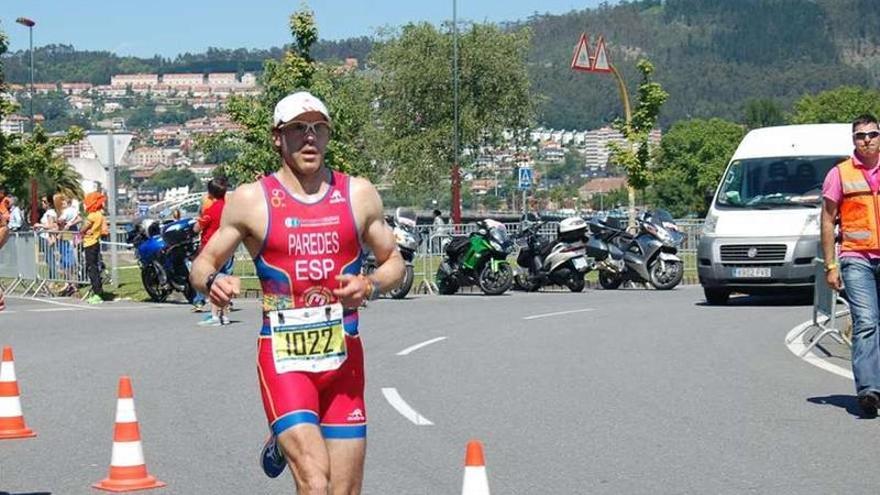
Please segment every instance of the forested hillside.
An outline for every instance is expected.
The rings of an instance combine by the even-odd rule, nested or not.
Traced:
[[[608,122],[620,114],[619,96],[612,76],[576,73],[568,69],[573,50],[581,31],[605,34],[612,62],[623,72],[632,91],[638,83],[635,61],[645,55],[656,65],[656,78],[671,95],[660,120],[664,127],[675,121],[691,117],[718,117],[741,122],[745,104],[751,100],[771,100],[787,112],[794,100],[807,93],[814,93],[846,84],[880,88],[880,0],[647,0],[610,5],[561,15],[538,15],[506,26],[510,29],[530,28],[533,33],[530,67],[533,90],[539,97],[539,123],[556,128],[592,128]],[[36,78],[41,82],[78,81],[107,84],[111,74],[130,72],[166,72],[258,71],[266,57],[281,57],[281,47],[264,50],[211,49],[201,54],[183,54],[174,59],[119,57],[107,52],[83,52],[66,45],[39,48],[36,54]],[[320,60],[340,60],[351,56],[367,62],[373,43],[368,37],[318,43],[312,53]],[[21,83],[28,79],[27,62],[24,51],[7,55],[4,60],[8,81]]]
[[[773,99],[787,110],[793,101],[805,93],[812,93],[846,84],[878,87],[880,72],[880,1],[869,0],[647,0],[556,16],[536,16],[523,23],[534,29],[532,77],[535,90],[548,98],[542,107],[541,120],[556,128],[577,128],[592,127],[620,113],[619,97],[612,77],[590,74],[573,73],[568,66],[580,32],[601,33],[608,39],[612,61],[625,75],[631,90],[637,85],[635,63],[639,56],[648,56],[657,67],[656,78],[671,95],[660,121],[665,125],[687,117],[718,117],[741,121],[745,102],[754,99]]]

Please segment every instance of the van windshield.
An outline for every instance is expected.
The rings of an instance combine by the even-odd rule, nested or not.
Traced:
[[[828,171],[847,156],[812,156],[810,157],[788,157],[745,159],[732,162],[724,178],[715,205],[731,207],[767,209],[774,208],[808,207],[813,209],[820,204],[824,179]]]

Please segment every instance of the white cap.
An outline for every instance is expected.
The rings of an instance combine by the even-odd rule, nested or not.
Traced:
[[[330,121],[329,113],[323,102],[309,92],[303,91],[299,91],[286,96],[277,103],[274,110],[273,121],[273,127],[279,127],[290,122],[300,115],[309,112],[318,112],[322,114]]]

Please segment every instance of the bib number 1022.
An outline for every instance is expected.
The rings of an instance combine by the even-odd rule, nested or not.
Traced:
[[[326,355],[335,350],[332,345],[333,343],[333,328],[325,328],[320,330],[296,331],[285,332],[281,335],[282,345],[276,350],[284,357],[298,356],[296,357]]]

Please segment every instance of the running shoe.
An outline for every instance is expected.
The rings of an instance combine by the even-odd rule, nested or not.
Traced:
[[[219,318],[221,326],[228,325],[231,323],[229,317],[226,316],[221,314]]]
[[[270,435],[263,447],[261,452],[260,461],[261,466],[265,474],[271,478],[276,478],[283,472],[286,465],[286,459],[280,451],[278,447],[275,435]]]
[[[191,311],[194,313],[200,313],[205,311],[206,303],[202,302],[203,303],[199,303],[193,304]]]
[[[101,304],[103,303],[103,299],[97,294],[93,294],[93,295],[89,297],[86,301],[88,304],[93,305]]]
[[[221,326],[221,320],[217,317],[212,315],[208,315],[202,320],[198,322],[198,326],[208,326],[212,327]]]

